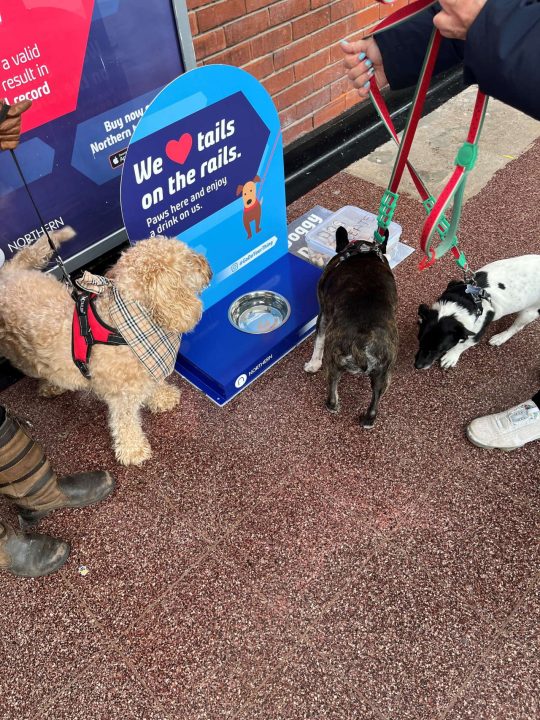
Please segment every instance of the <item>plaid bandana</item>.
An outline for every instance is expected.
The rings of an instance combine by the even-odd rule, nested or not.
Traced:
[[[138,301],[127,301],[123,300],[115,285],[106,277],[95,275],[85,271],[80,279],[76,281],[77,285],[84,290],[99,295],[109,291],[109,312],[118,333],[122,336],[138,359],[145,367],[149,374],[157,381],[162,381],[172,373],[180,345],[181,335],[164,330],[154,323],[146,309]]]

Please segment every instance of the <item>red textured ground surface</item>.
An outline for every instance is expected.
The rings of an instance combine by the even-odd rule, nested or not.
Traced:
[[[262,719],[459,720],[530,719],[540,717],[539,589],[539,443],[510,454],[487,453],[469,445],[462,431],[469,419],[526,400],[539,386],[540,323],[527,328],[500,349],[483,344],[465,354],[454,372],[414,371],[417,303],[432,301],[454,272],[449,260],[419,275],[417,252],[398,267],[400,360],[373,432],[357,427],[357,414],[368,405],[368,384],[351,377],[342,383],[342,413],[335,417],[324,410],[324,378],[305,375],[302,368],[312,349],[311,339],[283,360],[225,409],[218,409],[179,378],[184,400],[174,413],[143,418],[155,455],[141,470],[116,467],[110,447],[104,407],[91,397],[68,395],[52,400],[37,399],[35,382],[25,379],[0,395],[0,402],[31,421],[59,474],[101,466],[116,473],[119,489],[102,506],[56,514],[41,523],[41,529],[72,541],[73,557],[61,572],[44,580],[22,581],[3,574],[0,579],[0,716],[6,720],[131,720]],[[540,148],[540,143],[496,176],[466,207],[460,238],[473,266],[518,253],[539,252]],[[290,207],[291,220],[318,203],[335,210],[348,203],[376,209],[379,190],[342,173]],[[422,214],[418,205],[404,198],[397,219],[404,227],[404,240],[416,245]],[[76,573],[81,563],[91,570],[85,578]],[[0,512],[13,520],[12,511],[0,503]]]

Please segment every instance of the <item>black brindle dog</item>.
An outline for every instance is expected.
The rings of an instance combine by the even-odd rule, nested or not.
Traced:
[[[347,230],[340,226],[336,232],[336,254],[327,265],[318,284],[318,296],[320,309],[316,327],[317,331],[312,359],[305,366],[305,370],[310,373],[318,372],[324,362],[328,380],[328,394],[326,404],[328,410],[337,413],[339,409],[338,384],[343,372],[368,375],[371,381],[372,399],[366,414],[360,421],[364,428],[373,427],[377,414],[379,401],[389,385],[391,373],[396,361],[398,350],[398,334],[396,322],[397,291],[394,277],[385,254],[388,236],[383,244],[369,243],[349,243]]]

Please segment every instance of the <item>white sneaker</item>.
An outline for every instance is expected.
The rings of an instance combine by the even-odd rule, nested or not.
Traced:
[[[540,409],[530,400],[500,413],[474,419],[467,428],[467,435],[470,441],[476,446],[487,449],[498,449],[509,451],[521,447],[529,442],[540,439]]]

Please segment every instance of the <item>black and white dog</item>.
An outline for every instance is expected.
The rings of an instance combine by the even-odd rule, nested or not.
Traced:
[[[500,346],[540,315],[540,255],[527,255],[497,261],[486,265],[477,272],[473,285],[453,280],[431,308],[424,304],[419,306],[419,348],[415,361],[415,368],[427,369],[440,359],[441,367],[447,369],[456,365],[462,353],[479,342],[490,323],[510,314],[518,313],[514,323],[506,330],[491,337],[490,344]]]
[[[372,392],[371,404],[360,423],[366,428],[372,428],[377,414],[379,401],[389,385],[390,377],[398,353],[398,334],[395,316],[397,305],[397,291],[394,277],[385,254],[387,244],[363,243],[349,243],[346,229],[340,226],[336,232],[336,247],[337,255],[332,258],[324,270],[318,285],[319,312],[314,350],[311,360],[305,364],[305,372],[316,373],[324,363],[328,381],[327,409],[334,413],[339,411],[338,384],[343,372],[370,376]]]

